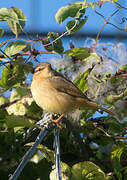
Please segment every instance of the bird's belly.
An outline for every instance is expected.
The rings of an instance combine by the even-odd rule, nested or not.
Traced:
[[[63,93],[51,88],[45,89],[41,88],[40,90],[38,89],[38,93],[35,92],[37,92],[34,88],[32,91],[32,94],[34,99],[39,106],[45,110],[51,113],[55,113],[59,114],[66,113],[74,109],[73,105],[74,103],[72,99],[71,97],[70,99],[70,96],[64,93]]]

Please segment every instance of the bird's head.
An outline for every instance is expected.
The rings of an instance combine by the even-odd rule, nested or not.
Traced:
[[[39,76],[44,77],[50,77],[52,73],[52,71],[51,64],[46,62],[42,62],[44,63],[39,63],[35,68],[33,74],[34,72],[34,76],[36,76],[41,77]]]

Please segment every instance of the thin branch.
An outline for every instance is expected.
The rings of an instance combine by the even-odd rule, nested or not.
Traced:
[[[32,40],[28,40],[21,38],[12,38],[8,39],[4,41],[1,43],[0,44],[0,49],[3,45],[4,44],[7,42],[12,41],[18,41],[16,40],[24,41],[36,44],[40,46],[44,46],[43,45],[36,42]]]
[[[56,169],[57,180],[62,180],[61,173],[61,169],[60,154],[60,145],[59,132],[58,128],[55,128],[55,155]]]
[[[17,102],[22,100],[23,98],[32,97],[32,95],[30,94],[27,95],[22,97],[11,102],[6,103],[1,105],[0,108],[4,108],[8,107],[13,104],[17,103]]]
[[[98,39],[101,33],[105,26],[112,17],[118,12],[120,12],[118,11],[122,8],[117,9],[113,14],[112,12],[112,14],[106,21],[103,15],[101,15],[101,16],[104,20],[104,23],[97,35],[96,40],[96,44],[97,44]],[[98,14],[97,12],[96,11],[94,12]],[[96,49],[96,45],[95,44],[95,46]],[[99,14],[100,15],[100,12]]]
[[[120,7],[117,7],[123,9],[127,10],[127,8],[123,6],[117,2],[113,2]]]
[[[9,179],[10,180],[16,180],[19,176],[22,171],[29,160],[31,158],[37,147],[41,142],[47,134],[51,128],[51,126],[50,126],[51,124],[47,124],[44,128],[44,129],[40,131],[39,135],[37,137],[35,142],[31,148],[27,152],[23,158],[21,162],[14,173]]]

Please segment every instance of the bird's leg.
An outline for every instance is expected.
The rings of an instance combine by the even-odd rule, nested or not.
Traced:
[[[60,115],[57,119],[53,119],[52,116],[50,120],[54,123],[57,124],[59,124],[62,119],[64,116],[64,114]]]

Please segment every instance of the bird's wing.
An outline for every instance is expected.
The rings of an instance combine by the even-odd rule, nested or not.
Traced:
[[[86,95],[79,89],[69,80],[62,76],[61,74],[57,73],[56,72],[55,76],[52,76],[50,80],[51,85],[60,92],[62,92],[68,94],[72,96],[78,97],[85,98],[90,101],[90,99],[88,99]]]

